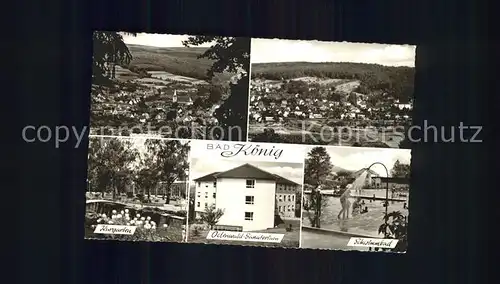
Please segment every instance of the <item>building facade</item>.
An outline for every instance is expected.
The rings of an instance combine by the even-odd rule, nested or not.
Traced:
[[[390,178],[384,177],[372,177],[372,184],[374,188],[376,188],[385,189],[388,182],[388,185],[389,189],[406,190],[410,189],[409,188],[409,178],[389,177]]]
[[[276,213],[281,217],[286,219],[291,218],[295,218],[296,202],[297,193],[301,190],[301,186],[287,180],[278,180],[276,187]]]
[[[295,208],[295,196],[297,191],[302,189],[299,184],[268,172],[249,164],[245,164],[224,172],[217,172],[195,179],[195,202],[194,202],[196,218],[200,218],[207,208],[213,205],[218,209],[222,209],[225,213],[219,220],[215,229],[220,228],[241,231],[250,231],[263,230],[274,227],[275,215],[279,215],[285,218],[290,218],[294,216]]]

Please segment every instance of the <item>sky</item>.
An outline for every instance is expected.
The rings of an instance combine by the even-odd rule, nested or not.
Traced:
[[[221,159],[216,161],[212,160],[195,158],[191,159],[190,178],[191,181],[195,179],[214,172],[219,172],[226,171],[244,164],[245,163],[240,161],[224,160]],[[299,184],[303,184],[303,164],[295,163],[286,163],[264,162],[251,162],[250,164],[268,172],[279,175],[283,177]]]
[[[130,35],[123,35],[123,39],[126,44],[130,44],[150,46],[159,47],[184,47],[181,42],[188,39],[189,35],[176,35],[162,34],[158,34],[138,33],[135,37]],[[210,42],[205,44],[198,46],[200,47],[208,47],[212,45]]]
[[[404,164],[410,164],[411,160],[411,150],[405,149],[374,148],[343,147],[327,147],[327,151],[330,156],[332,164],[347,170],[356,171],[368,167],[375,162],[380,162],[386,166],[389,172],[389,176],[394,164],[397,160]],[[375,165],[370,168],[384,178],[386,175],[385,169],[380,165]]]
[[[334,42],[309,41],[293,40],[269,39],[252,39],[251,50],[251,62],[256,63],[279,62],[296,62],[300,61],[307,62],[342,62],[365,63],[371,63],[389,66],[405,66],[414,67],[416,46],[406,45],[372,44],[362,43]]]

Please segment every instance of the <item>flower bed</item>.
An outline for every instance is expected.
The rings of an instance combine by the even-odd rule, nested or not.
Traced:
[[[159,226],[149,215],[138,213],[134,215],[127,208],[118,212],[117,210],[113,210],[111,216],[107,216],[106,214],[100,214],[93,212],[88,212],[86,215],[85,229],[87,238],[98,239],[108,239],[126,241],[148,241],[171,242],[182,242],[184,239],[185,230],[184,226],[177,223],[174,223],[170,225],[166,224]],[[122,235],[100,234],[94,233],[94,229],[99,224],[120,225],[135,226],[136,228],[134,235]]]

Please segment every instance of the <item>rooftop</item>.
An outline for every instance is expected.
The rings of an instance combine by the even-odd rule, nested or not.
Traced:
[[[193,180],[196,181],[214,181],[218,178],[239,178],[263,180],[272,180],[278,183],[282,184],[299,185],[292,181],[278,175],[270,173],[250,164],[247,163],[242,165],[224,172],[215,172],[201,177]]]

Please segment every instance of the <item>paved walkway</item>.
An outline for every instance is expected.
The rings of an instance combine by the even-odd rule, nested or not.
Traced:
[[[368,251],[368,248],[362,247],[351,247],[346,245],[351,237],[338,234],[323,234],[307,231],[302,231],[301,238],[301,248],[324,249],[349,250]]]

